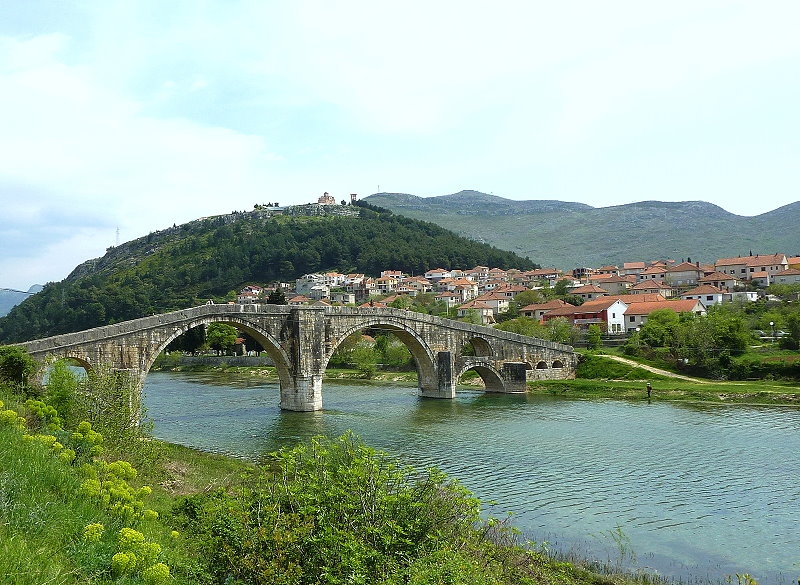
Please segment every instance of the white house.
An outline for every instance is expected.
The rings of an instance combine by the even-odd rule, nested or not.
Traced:
[[[477,313],[480,317],[482,324],[486,325],[494,323],[494,312],[491,306],[476,299],[458,307],[458,317],[462,318],[473,312]]]
[[[682,294],[680,298],[684,300],[698,300],[702,301],[703,305],[707,307],[720,304],[724,301],[724,295],[723,291],[713,286],[705,284],[694,288]]]
[[[424,275],[425,279],[431,282],[435,283],[443,279],[452,277],[451,271],[440,268],[436,268],[428,271]]]

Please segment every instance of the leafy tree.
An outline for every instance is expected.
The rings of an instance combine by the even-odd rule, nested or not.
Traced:
[[[795,350],[800,349],[800,311],[795,311],[795,312],[788,314],[785,319],[786,328],[789,334],[788,337],[782,337],[780,341],[782,348],[786,349]]]
[[[536,320],[528,317],[518,317],[518,318],[503,322],[497,325],[496,328],[505,331],[542,339],[549,339],[549,328],[543,325]]]
[[[601,339],[602,332],[600,326],[596,324],[592,324],[588,326],[587,337],[587,345],[589,349],[596,349],[601,346],[602,338]]]
[[[547,335],[546,339],[556,342],[573,345],[579,336],[579,330],[571,324],[566,318],[560,317],[548,320],[545,324],[547,331]]]
[[[529,305],[543,302],[543,296],[539,291],[531,290],[527,290],[517,294],[514,298],[514,303],[519,309]]]
[[[350,358],[355,368],[363,378],[370,379],[374,377],[377,371],[377,354],[372,343],[361,342],[351,351]]]
[[[679,318],[677,313],[671,309],[659,309],[651,313],[644,324],[640,327],[639,336],[640,341],[651,348],[660,347],[675,347],[678,337]]]
[[[78,381],[69,364],[66,360],[56,360],[50,367],[47,373],[47,379],[45,387],[45,401],[56,409],[66,426],[77,426],[77,422],[73,416],[75,409],[76,394],[78,386]]]
[[[280,287],[276,287],[273,291],[272,290],[267,298],[267,304],[282,305],[286,305],[286,296],[284,292]]]
[[[0,379],[13,385],[16,386],[24,391],[31,378],[38,368],[38,364],[23,348],[10,346],[12,347],[0,347]]]
[[[238,330],[233,326],[223,323],[212,323],[207,326],[206,338],[208,346],[219,353],[223,353],[233,348],[238,337]]]
[[[567,296],[568,292],[569,281],[566,279],[562,279],[557,281],[553,288],[554,294],[560,297]]]

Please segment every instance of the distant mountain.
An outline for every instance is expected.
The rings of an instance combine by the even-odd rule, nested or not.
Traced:
[[[42,285],[33,285],[27,292],[4,288],[0,288],[0,317],[4,316],[9,313],[11,309],[32,295],[42,290]]]
[[[369,209],[367,203],[349,217],[333,215],[342,209],[332,208],[323,216],[290,216],[257,210],[202,219],[161,231],[109,249],[103,257],[85,262],[74,269],[64,281],[49,284],[40,292],[14,307],[0,322],[0,343],[20,341],[89,328],[175,309],[198,305],[211,298],[224,300],[247,284],[265,284],[276,280],[291,281],[307,273],[333,270],[344,273],[362,273],[375,276],[388,269],[419,275],[432,268],[471,268],[477,265],[527,269],[539,266],[531,260],[486,244],[463,238],[432,223],[423,222],[378,209]]]
[[[379,193],[363,198],[369,203],[410,217],[432,222],[474,240],[487,243],[532,258],[543,265],[566,269],[582,266],[620,265],[624,262],[668,259],[712,262],[718,258],[759,253],[783,253],[800,256],[800,201],[755,217],[738,216],[710,203],[700,201],[674,202],[646,201],[624,205],[598,208],[583,204],[546,200],[515,201],[474,191],[463,191],[455,194],[425,198],[401,193]]]

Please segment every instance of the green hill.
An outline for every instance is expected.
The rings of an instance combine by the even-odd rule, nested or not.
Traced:
[[[158,232],[109,249],[104,256],[81,264],[62,282],[46,284],[43,290],[15,307],[0,322],[0,343],[16,342],[79,330],[200,304],[211,298],[221,298],[249,283],[266,283],[278,280],[291,281],[305,273],[334,270],[344,273],[357,272],[376,276],[389,269],[417,275],[435,267],[471,268],[476,265],[528,269],[538,266],[527,258],[458,236],[434,224],[362,207],[358,217],[321,216],[317,217],[277,215],[261,210],[206,218]]]
[[[800,201],[755,217],[738,216],[712,204],[700,201],[676,202],[646,201],[624,205],[598,208],[583,204],[544,200],[516,201],[473,191],[463,191],[452,195],[423,198],[408,194],[378,193],[365,198],[367,202],[413,218],[425,219],[474,240],[480,241],[533,258],[544,265],[565,269],[581,266],[597,267],[610,264],[619,265],[626,261],[642,261],[666,259],[712,262],[718,258],[761,253],[784,253],[788,255],[800,255],[800,240],[797,236],[797,226],[800,222]]]

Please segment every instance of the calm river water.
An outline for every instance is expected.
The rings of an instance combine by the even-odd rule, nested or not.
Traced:
[[[800,572],[800,409],[771,408],[535,398],[523,395],[489,395],[473,391],[459,392],[455,401],[420,399],[412,387],[325,383],[323,411],[314,413],[281,412],[277,384],[265,384],[257,379],[219,374],[149,373],[145,386],[145,403],[157,437],[176,443],[255,460],[266,453],[317,434],[337,436],[351,429],[371,446],[382,449],[419,468],[435,466],[458,479],[492,509],[488,511],[498,517],[513,511],[514,522],[530,540],[550,542],[550,548],[603,562],[618,562],[688,582],[720,582],[731,574],[748,572],[763,585],[796,583]]]

